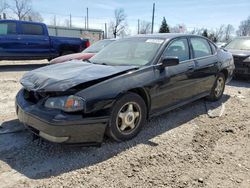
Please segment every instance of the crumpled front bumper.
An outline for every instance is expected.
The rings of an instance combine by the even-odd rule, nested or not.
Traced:
[[[103,140],[103,138],[107,124],[110,118],[106,116],[100,117],[92,117],[86,118],[79,114],[76,115],[72,114],[68,114],[58,110],[44,108],[40,103],[34,104],[24,99],[23,94],[23,89],[19,91],[16,97],[16,110],[19,121],[23,123],[35,134],[43,138],[52,142],[61,143],[67,143],[71,144],[76,143],[83,143],[89,145],[100,144]]]

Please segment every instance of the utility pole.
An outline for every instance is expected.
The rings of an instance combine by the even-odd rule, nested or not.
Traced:
[[[107,23],[105,23],[105,35],[104,36],[106,40],[107,38]]]
[[[88,6],[87,8],[87,29],[89,29],[89,19],[88,10]]]
[[[54,15],[54,21],[53,22],[55,23],[53,23],[55,27],[57,25],[56,20],[56,15]]]
[[[140,34],[140,20],[138,18],[138,34]]]
[[[86,16],[84,17],[85,19],[85,29],[87,29],[87,24],[86,26],[87,22],[86,24],[87,20],[86,22]]]
[[[151,34],[153,34],[154,30],[154,23],[155,9],[155,3],[153,3],[153,10],[152,17],[152,21]]]
[[[72,17],[70,13],[69,22],[69,26],[71,29],[72,25]]]

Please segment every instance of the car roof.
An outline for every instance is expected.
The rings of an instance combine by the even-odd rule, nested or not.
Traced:
[[[31,21],[15,20],[6,19],[4,19],[6,20],[0,20],[0,23],[8,22],[19,23],[32,24],[39,24],[46,25],[44,23]]]

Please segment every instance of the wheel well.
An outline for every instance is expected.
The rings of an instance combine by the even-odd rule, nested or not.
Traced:
[[[223,73],[225,77],[226,81],[228,77],[228,71],[225,69],[224,69],[220,71],[222,72],[220,73]]]
[[[147,118],[148,118],[150,106],[151,104],[150,98],[147,93],[143,88],[134,88],[136,89],[132,89],[127,92],[132,92],[138,94],[144,101],[147,107]]]

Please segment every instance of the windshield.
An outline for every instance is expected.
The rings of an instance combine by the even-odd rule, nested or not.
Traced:
[[[81,52],[86,53],[97,53],[101,50],[106,46],[115,41],[113,40],[103,40],[96,42],[92,45],[83,51]]]
[[[233,40],[224,48],[228,49],[243,50],[250,50],[250,38],[237,38]]]
[[[158,39],[138,38],[132,38],[128,39],[125,39],[119,40],[111,44],[105,48],[99,53],[90,59],[91,62],[99,64],[118,65],[131,65],[142,66],[147,64],[152,61],[152,60],[160,47],[164,41],[163,39]]]

